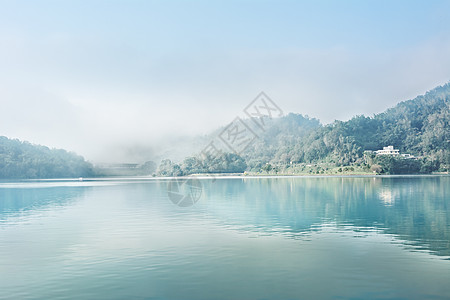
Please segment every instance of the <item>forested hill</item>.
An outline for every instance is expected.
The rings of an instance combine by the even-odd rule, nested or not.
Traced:
[[[338,121],[324,126],[316,119],[292,113],[280,118],[272,120],[264,133],[245,151],[236,155],[224,155],[216,159],[203,159],[199,156],[192,156],[177,164],[165,162],[160,171],[161,175],[167,174],[172,175],[217,172],[238,172],[249,171],[261,173],[289,174],[305,172],[322,173],[340,167],[349,166],[348,170],[355,168],[363,172],[398,173],[428,173],[434,171],[448,171],[450,164],[450,83],[436,88],[412,100],[402,102],[382,113],[370,117],[357,116],[347,121]],[[377,150],[392,145],[402,153],[408,153],[416,156],[414,160],[397,160],[386,157],[370,159],[365,154],[365,150]],[[212,134],[211,138],[224,129],[219,129],[216,133]]]
[[[243,155],[253,168],[259,165],[250,163],[259,160],[263,163],[279,164],[324,162],[334,164],[338,166],[364,163],[364,150],[380,150],[384,146],[393,145],[403,153],[408,153],[425,158],[434,164],[433,169],[438,169],[443,165],[450,165],[450,83],[436,88],[412,100],[402,102],[392,108],[371,117],[357,116],[348,121],[336,121],[332,124],[325,126],[320,126],[303,136],[295,136],[280,132],[273,139],[277,140],[277,146],[266,142],[267,137],[254,147],[258,150],[252,149]],[[260,154],[265,149],[272,149],[276,146],[276,151],[267,150],[270,157],[267,162]],[[292,118],[292,116],[287,116],[283,118]]]
[[[44,146],[35,145],[25,142],[0,136],[0,179],[7,179],[38,178],[73,178],[93,176],[94,172],[91,164],[85,161],[83,157],[77,155],[60,149],[50,149]]]

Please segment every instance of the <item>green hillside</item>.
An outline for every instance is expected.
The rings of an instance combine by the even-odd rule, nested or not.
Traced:
[[[412,100],[401,102],[393,108],[372,117],[357,116],[346,122],[336,121],[332,124],[318,128],[312,131],[306,136],[293,145],[290,141],[289,137],[285,138],[278,150],[268,162],[273,164],[300,163],[311,163],[324,162],[333,164],[337,166],[360,165],[365,164],[364,150],[377,150],[389,145],[393,145],[403,153],[409,153],[422,159],[424,163],[431,164],[432,168],[427,171],[447,170],[450,163],[450,84],[446,84]],[[253,154],[250,150],[245,156],[253,158]]]
[[[370,117],[357,116],[348,121],[338,121],[324,126],[316,119],[292,113],[278,119],[271,120],[267,128],[247,150],[233,158],[234,160],[245,159],[245,164],[239,163],[237,168],[226,168],[219,166],[228,160],[223,156],[217,160],[202,159],[198,156],[188,158],[180,164],[164,165],[164,173],[169,174],[182,174],[220,172],[224,170],[228,172],[240,172],[247,171],[272,174],[315,173],[357,171],[370,173],[374,172],[391,174],[398,173],[429,173],[435,171],[448,171],[450,163],[450,83],[436,88],[412,100],[402,102],[382,113]],[[367,155],[366,150],[378,150],[391,144],[402,153],[414,155],[417,159],[409,160]],[[190,167],[194,158],[197,159],[194,169]],[[177,170],[173,172],[168,171],[172,165]]]
[[[422,168],[420,172],[443,171],[447,170],[450,163],[450,84],[446,84],[412,100],[402,102],[384,112],[371,117],[357,116],[346,122],[336,121],[332,124],[319,127],[300,139],[296,139],[296,143],[292,143],[292,135],[281,138],[278,149],[267,163],[277,165],[307,163],[327,163],[337,166],[347,166],[352,165],[365,166],[369,163],[384,163],[375,161],[368,162],[364,155],[364,150],[377,150],[389,145],[393,145],[403,153],[409,153],[419,158]],[[250,151],[244,155],[249,159],[256,159],[254,152]],[[395,169],[390,171],[395,173]]]
[[[0,179],[7,179],[44,178],[72,178],[93,176],[94,172],[91,164],[85,161],[83,157],[77,155],[60,149],[50,149],[44,146],[35,145],[25,142],[0,136]]]

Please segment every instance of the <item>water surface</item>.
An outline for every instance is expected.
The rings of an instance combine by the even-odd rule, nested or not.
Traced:
[[[200,179],[202,188],[200,200],[190,208],[173,205],[167,194],[168,180],[142,179],[118,179],[78,181],[38,181],[0,182],[0,299],[450,299],[450,176],[404,177],[330,177],[238,178]]]

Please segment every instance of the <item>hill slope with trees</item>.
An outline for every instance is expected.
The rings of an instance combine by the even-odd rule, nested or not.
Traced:
[[[61,149],[50,149],[44,146],[34,145],[27,142],[23,142],[16,139],[9,139],[0,135],[0,179],[7,179],[58,178],[68,178],[89,177],[94,175],[93,166],[82,157]]]
[[[291,114],[271,121],[266,131],[244,152],[237,155],[245,161],[246,169],[243,164],[233,170],[242,172],[245,170],[258,173],[296,173],[307,170],[317,173],[326,169],[353,170],[357,168],[367,171],[391,174],[396,173],[429,173],[433,171],[448,171],[450,163],[450,82],[412,100],[404,101],[382,113],[370,117],[362,116],[356,116],[347,121],[337,121],[325,126],[320,124],[319,120],[298,114]],[[408,153],[414,155],[417,159],[408,161],[392,158],[367,156],[367,150],[378,150],[391,144],[402,153]],[[194,171],[189,167],[189,163],[184,162],[180,165],[188,165],[184,169],[180,166],[172,163],[175,167],[184,170],[179,174],[208,173],[217,171],[221,168],[209,166],[203,162],[203,167]],[[311,164],[316,168],[310,169]]]

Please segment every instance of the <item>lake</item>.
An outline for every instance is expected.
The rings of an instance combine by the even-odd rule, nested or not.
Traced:
[[[186,180],[136,178],[130,179],[11,181],[0,181],[0,299],[278,299],[450,299],[450,176],[319,177],[211,178]]]

